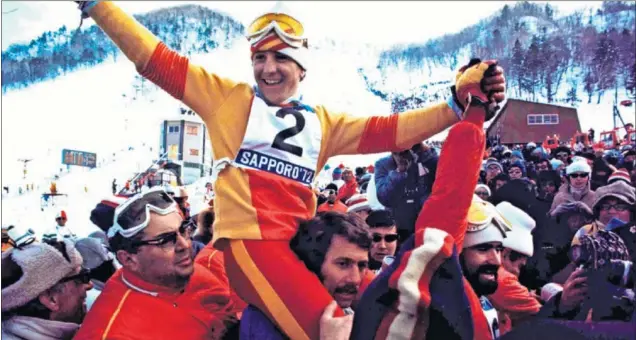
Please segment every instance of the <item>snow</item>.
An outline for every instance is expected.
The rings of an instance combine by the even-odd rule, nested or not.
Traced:
[[[115,61],[109,61],[95,67],[74,72],[54,80],[32,85],[26,89],[10,91],[2,95],[2,184],[11,186],[11,195],[2,199],[3,210],[2,223],[19,223],[31,226],[38,235],[53,225],[56,209],[64,208],[69,216],[69,226],[82,237],[95,229],[88,217],[95,204],[110,194],[113,177],[121,185],[137,171],[146,169],[159,152],[159,127],[163,119],[176,115],[181,103],[153,86],[146,87],[146,93],[137,100],[131,100],[136,73],[133,65],[121,56]],[[332,112],[346,112],[354,116],[387,115],[391,112],[390,103],[371,93],[359,71],[361,68],[374,87],[392,95],[401,94],[445,94],[456,72],[447,66],[426,63],[420,70],[407,70],[403,64],[380,71],[376,68],[380,49],[362,44],[344,44],[331,40],[324,40],[312,45],[307,77],[301,85],[301,90],[309,104],[322,104]],[[247,41],[239,40],[228,48],[218,49],[211,53],[190,56],[192,62],[203,66],[211,72],[240,81],[253,83]],[[40,195],[47,189],[53,175],[61,172],[61,150],[65,148],[97,153],[100,165],[97,169],[72,168],[70,173],[62,173],[57,183],[59,191],[68,194],[68,199],[60,206],[39,211]],[[611,128],[613,95],[605,94],[600,104],[580,104],[578,108],[582,130],[594,127],[597,132]],[[334,157],[327,162],[332,168],[342,162],[352,167],[369,165],[388,153]],[[32,182],[38,187],[36,191],[16,196],[16,186]],[[636,123],[635,107],[620,109],[626,122]],[[201,186],[208,180],[202,180],[189,188],[197,198],[201,195]],[[18,159],[33,159],[28,165],[27,179],[23,181],[23,165]],[[457,57],[460,63],[468,58],[468,47]],[[568,86],[561,86],[557,98],[564,98]],[[439,141],[447,135],[447,130],[430,139]]]

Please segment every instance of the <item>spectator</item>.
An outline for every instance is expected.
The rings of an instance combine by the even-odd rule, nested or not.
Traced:
[[[109,244],[122,266],[107,283],[74,339],[119,338],[137,338],[141,334],[148,338],[220,338],[226,329],[223,318],[218,317],[218,313],[226,308],[229,301],[229,293],[210,272],[192,261],[190,231],[186,226],[175,201],[160,187],[130,198],[110,212],[107,205],[100,203],[91,217],[105,226],[104,217],[114,216],[108,230]],[[139,314],[139,308],[143,308],[144,312]],[[176,324],[181,327],[171,327]]]
[[[591,168],[585,161],[580,161],[578,162],[574,162],[566,168],[566,183],[561,186],[553,201],[551,210],[563,203],[575,201],[581,201],[592,207],[596,199],[596,193],[590,189],[590,178]]]
[[[367,194],[356,194],[349,199],[346,203],[347,207],[348,205],[347,213],[354,213],[361,217],[364,221],[368,217],[371,212],[371,208],[367,199]]]
[[[342,176],[344,183],[338,190],[337,199],[343,203],[344,203],[355,194],[359,193],[358,189],[358,185],[355,177],[354,176],[353,171],[349,168],[344,168]]]
[[[107,249],[105,244],[103,244],[101,239],[89,237],[79,239],[74,246],[81,255],[83,259],[82,267],[90,270],[90,277],[93,288],[87,292],[86,305],[87,310],[90,310],[94,302],[103,290],[105,284],[115,272],[116,268],[114,261],[114,256]]]
[[[400,152],[394,152],[390,155],[377,161],[375,165],[375,183],[379,202],[390,210],[395,218],[400,238],[405,240],[413,233],[415,221],[422,206],[430,194],[437,168],[438,156],[433,148],[425,148],[416,143],[411,149]]]
[[[491,195],[491,191],[489,187],[487,185],[483,184],[478,184],[476,187],[474,194],[478,196],[480,198],[485,201],[488,201]]]
[[[58,242],[64,239],[69,239],[73,241],[77,240],[77,236],[73,232],[66,224],[68,220],[66,212],[61,209],[55,217],[55,220],[57,224],[55,227],[48,230],[43,234],[42,239],[43,242]]]
[[[318,213],[322,212],[333,211],[342,213],[346,213],[348,208],[344,203],[337,199],[337,191],[338,193],[337,184],[331,183],[326,186],[324,193],[323,191],[323,196],[327,196],[326,202],[320,204],[317,208]]]
[[[380,210],[376,211],[372,211],[366,219],[366,222],[369,227],[372,234],[372,241],[369,253],[369,268],[377,273],[377,272],[381,267],[386,256],[394,256],[397,249],[399,237],[395,223],[395,222],[390,212],[386,210]]]
[[[13,340],[24,339],[29,340],[52,339],[72,339],[83,320],[86,313],[85,305],[86,293],[92,286],[87,271],[81,269],[82,259],[70,240],[65,240],[60,242],[44,243],[35,243],[19,248],[14,248],[2,254],[2,339]]]

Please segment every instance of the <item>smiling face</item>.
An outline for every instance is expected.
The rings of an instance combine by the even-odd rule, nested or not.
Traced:
[[[304,76],[305,71],[292,59],[283,54],[272,51],[262,51],[253,53],[252,58],[254,77],[259,89],[266,100],[273,105],[279,105],[283,103],[296,93],[300,82]]]
[[[490,242],[476,245],[468,248],[464,248],[460,256],[460,263],[462,267],[463,273],[473,289],[478,296],[489,295],[495,292],[498,286],[497,281],[498,276],[497,272],[502,263],[501,260],[501,253],[503,248],[501,242]]]

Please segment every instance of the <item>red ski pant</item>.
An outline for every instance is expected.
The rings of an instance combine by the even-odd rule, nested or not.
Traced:
[[[317,276],[309,271],[304,264],[293,252],[289,246],[289,241],[235,240],[229,240],[224,252],[226,270],[231,285],[237,293],[245,302],[258,308],[264,313],[290,338],[294,340],[311,339],[319,339],[319,321],[325,308],[333,299],[321,283]],[[343,311],[338,307],[334,317],[344,316]]]

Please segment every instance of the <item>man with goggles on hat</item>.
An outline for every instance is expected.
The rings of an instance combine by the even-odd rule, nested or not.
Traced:
[[[135,65],[139,73],[194,110],[206,124],[215,156],[215,209],[217,216],[214,226],[214,245],[227,253],[226,260],[227,273],[236,290],[246,302],[253,303],[274,320],[289,337],[296,339],[317,338],[319,317],[331,299],[316,277],[297,260],[294,268],[281,268],[274,259],[295,257],[288,244],[295,233],[301,220],[311,219],[315,212],[316,198],[310,187],[315,175],[332,155],[363,154],[403,150],[442,131],[463,118],[468,111],[485,110],[491,117],[505,97],[505,82],[502,69],[495,62],[474,60],[459,71],[449,100],[425,108],[405,112],[398,115],[357,117],[342,113],[329,112],[323,106],[305,104],[299,92],[299,85],[308,72],[308,44],[302,24],[285,10],[277,8],[259,17],[248,26],[247,37],[250,44],[255,86],[220,77],[196,65],[170,49],[149,31],[111,2],[79,2],[83,17],[91,17]],[[312,300],[306,300],[308,290],[312,292]],[[342,315],[342,310],[338,309],[335,314]]]
[[[404,242],[393,263],[381,272],[365,291],[357,307],[351,339],[421,339],[425,338],[446,339],[491,339],[497,336],[497,314],[486,296],[496,290],[498,285],[497,270],[501,264],[501,254],[502,242],[510,226],[491,204],[476,197],[473,193],[478,181],[485,144],[485,136],[483,130],[484,117],[483,112],[470,112],[465,120],[451,128],[441,151],[434,185],[430,196],[423,206],[415,225],[415,234]]]
[[[114,212],[112,223],[107,232],[110,247],[122,267],[106,283],[99,297],[95,302],[74,339],[219,339],[226,329],[224,316],[229,302],[229,290],[209,271],[200,265],[193,262],[190,230],[176,203],[162,188],[156,187],[119,203],[113,202]]]

